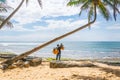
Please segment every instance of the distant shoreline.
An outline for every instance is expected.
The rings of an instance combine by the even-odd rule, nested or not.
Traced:
[[[61,58],[62,61],[86,61],[97,62],[104,63],[110,65],[116,66],[120,66],[120,58],[111,58],[97,59],[93,59],[95,58],[91,59],[86,59],[88,58],[84,59],[79,59],[65,58]],[[10,53],[0,53],[0,60],[7,59],[17,56],[17,55],[13,53],[14,54]],[[54,60],[55,60],[55,58],[49,57],[40,57],[44,60],[42,61],[47,61],[48,62]],[[28,56],[32,58],[32,57],[36,57],[34,56]]]
[[[119,59],[120,55],[119,56],[120,52],[120,42],[112,41],[113,42],[109,41],[68,41],[70,42],[63,41],[59,41],[61,42],[56,42],[47,46],[44,48],[35,52],[36,53],[34,53],[30,55],[42,57],[48,58],[46,57],[53,57],[53,59],[56,55],[53,54],[52,51],[53,48],[56,47],[56,44],[60,43],[64,43],[63,44],[65,48],[62,52],[62,57],[66,58],[79,59],[77,60],[82,59],[99,59],[114,58],[118,57]],[[25,41],[21,42],[23,41],[18,42],[20,41],[14,42],[16,41],[10,42],[6,42],[2,41],[4,42],[0,42],[0,52],[12,52],[18,55],[20,55],[20,54],[30,50],[43,43],[44,42],[27,42]]]
[[[78,59],[70,58],[64,58],[63,56],[63,60],[77,60],[75,61],[79,60],[77,61],[81,60],[79,61],[84,60],[92,60],[95,61],[93,60],[97,61],[95,60],[99,61],[101,60],[106,61],[120,61],[120,57],[114,58],[109,57],[107,58],[82,58]],[[17,54],[10,52],[0,52],[0,56],[12,56],[10,55],[14,56],[17,56]],[[53,59],[53,57],[41,57],[43,58],[47,58],[45,59],[49,58]],[[34,57],[36,56],[32,56],[30,57]],[[39,55],[38,57],[40,57]]]

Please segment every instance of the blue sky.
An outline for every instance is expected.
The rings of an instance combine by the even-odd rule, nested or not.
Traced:
[[[42,0],[43,5],[43,9],[40,9],[39,4],[38,6],[37,0],[31,0],[27,7],[26,6],[24,2],[24,4],[20,9],[14,16],[11,20],[13,22],[14,28],[8,28],[4,27],[1,31],[0,29],[0,41],[47,41],[52,39],[63,34],[81,26],[87,23],[87,16],[86,12],[84,13],[80,16],[78,15],[79,11],[79,7],[70,7],[66,6],[66,4],[68,0],[46,0],[48,1]],[[100,15],[98,15],[98,18],[96,22],[92,25],[91,24],[91,29],[89,29],[87,28],[71,35],[61,40],[66,41],[120,41],[120,15],[117,16],[117,21],[115,21],[112,19],[108,21],[107,21]],[[14,9],[20,2],[20,0],[8,0],[7,4],[13,7]],[[11,13],[4,14],[6,13],[1,13],[4,15],[8,15]]]

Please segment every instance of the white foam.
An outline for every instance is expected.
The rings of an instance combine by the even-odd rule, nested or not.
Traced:
[[[8,46],[8,44],[6,43],[0,43],[2,46]]]
[[[13,42],[11,43],[0,43],[0,45],[4,46],[15,45],[39,45],[43,43],[20,43],[14,42],[16,43]]]

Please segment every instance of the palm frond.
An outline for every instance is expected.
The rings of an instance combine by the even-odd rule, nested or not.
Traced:
[[[10,28],[14,27],[13,26],[12,22],[8,21],[5,25]],[[0,16],[0,25],[6,18],[4,16]]]
[[[93,13],[94,9],[93,11],[93,6],[92,4],[88,13],[88,23],[90,23],[91,20],[93,16],[94,11]],[[89,25],[89,29],[90,29],[90,25]]]
[[[29,1],[30,0],[26,0],[26,7],[28,5]]]
[[[13,22],[8,21],[6,24],[7,27],[12,28],[14,27],[12,23]]]
[[[67,4],[67,6],[78,6],[78,5],[83,3],[87,1],[88,0],[70,0]]]
[[[102,14],[105,19],[108,20],[110,19],[110,13],[106,7],[101,3],[98,5],[98,8]]]
[[[118,8],[116,7],[120,6],[120,0],[108,0],[110,1],[106,0],[102,0],[113,9],[113,15],[115,22],[116,20],[117,13],[119,13],[120,15],[120,12]]]
[[[0,3],[0,12],[6,12],[11,9],[13,9],[13,8],[4,3]]]
[[[79,13],[80,16],[82,13],[82,11],[87,10],[89,8],[87,0],[81,7],[81,9]]]
[[[39,5],[42,9],[42,1],[40,0],[38,0]]]
[[[0,6],[0,12],[7,12],[7,9],[5,8],[1,8]]]
[[[117,2],[114,0],[113,9],[113,16],[116,22],[116,17],[117,13],[116,15],[116,9],[115,9],[117,5]]]

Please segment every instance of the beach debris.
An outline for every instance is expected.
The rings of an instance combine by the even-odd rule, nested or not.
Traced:
[[[17,68],[17,65],[13,64],[7,68],[12,69]]]
[[[23,60],[19,60],[15,63],[16,65],[16,66],[21,68],[25,66],[22,65],[24,65],[24,61]]]
[[[25,61],[23,65],[25,65],[23,66],[27,68],[30,67],[30,61]]]
[[[14,57],[17,56],[16,54],[12,53],[5,52],[1,53],[0,51],[0,58],[9,59]]]
[[[79,62],[75,61],[51,61],[50,64],[50,68],[63,68],[76,67],[95,67],[95,66],[92,62],[86,61]]]
[[[67,68],[68,66],[65,62],[61,61],[51,61],[50,64],[50,68]]]
[[[42,63],[42,58],[35,58],[30,61],[30,66],[37,66]]]
[[[12,64],[10,63],[12,62],[7,62],[8,60],[7,61],[6,59],[6,63],[1,63],[0,68],[1,69],[4,71],[8,69],[13,69],[19,67],[19,68],[23,68],[23,67],[27,68],[31,66],[37,66],[41,64],[42,62],[42,58],[38,57],[32,57],[31,56],[18,60]],[[5,61],[4,60],[4,62],[5,62]]]

